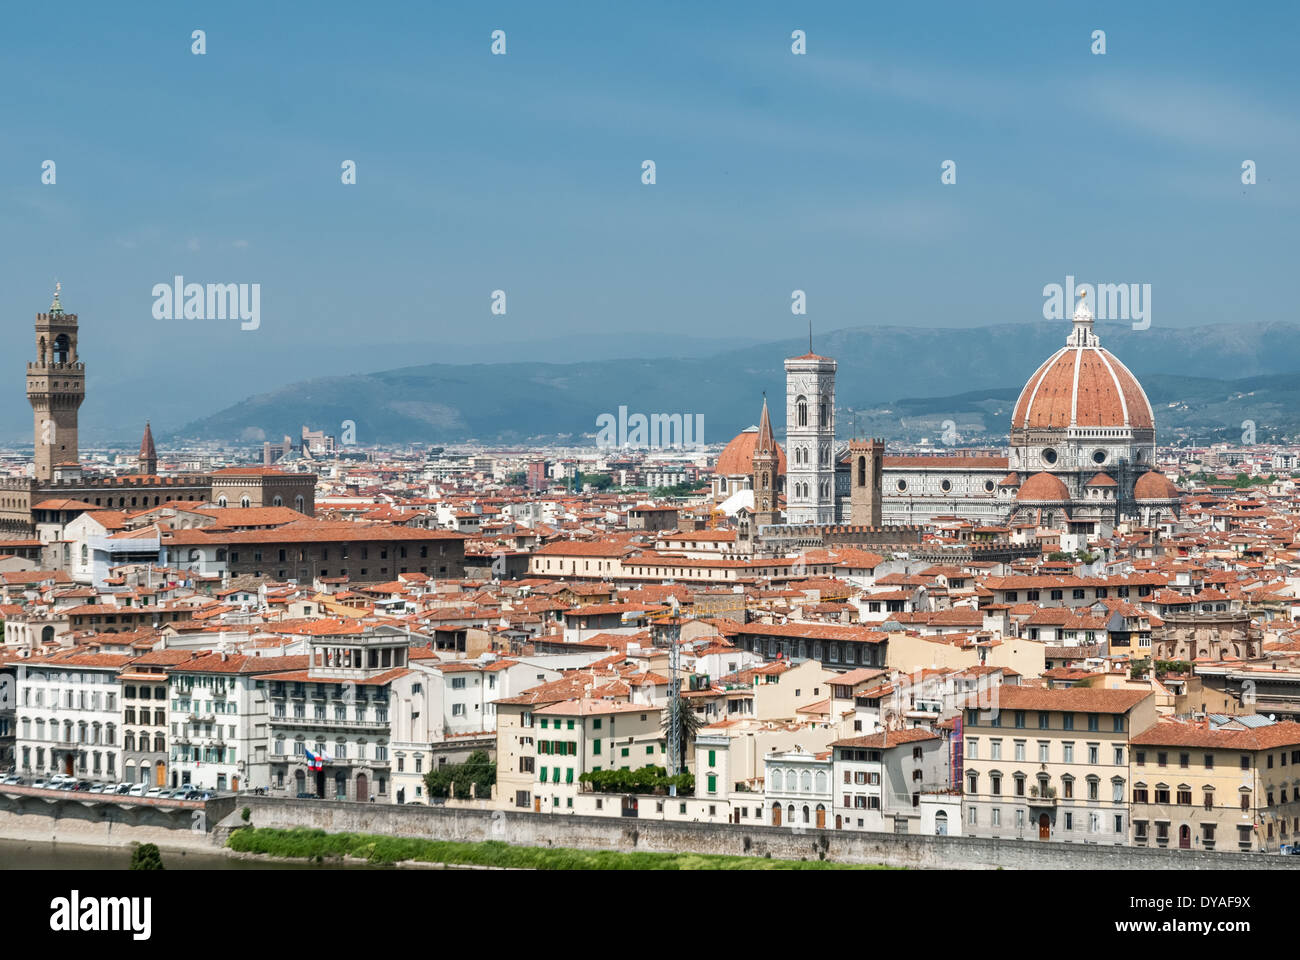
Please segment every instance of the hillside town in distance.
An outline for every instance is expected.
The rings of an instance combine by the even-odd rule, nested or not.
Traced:
[[[717,824],[951,836],[1283,855],[1300,843],[1300,501],[1296,447],[1270,445],[1160,446],[1158,412],[1122,361],[1104,348],[1085,297],[1060,324],[1062,347],[1025,378],[1001,448],[899,448],[887,437],[856,437],[835,399],[836,359],[813,352],[787,359],[784,406],[754,396],[754,424],[724,444],[539,448],[357,446],[320,422],[273,443],[167,449],[140,413],[138,455],[81,449],[78,408],[111,402],[88,391],[76,317],[56,296],[37,320],[25,375],[35,446],[0,459],[0,791],[117,793],[141,802],[251,792],[283,797]]]

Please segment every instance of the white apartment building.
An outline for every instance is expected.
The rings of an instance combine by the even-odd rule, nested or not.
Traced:
[[[169,675],[171,751],[170,776],[172,787],[187,784],[219,790],[249,789],[270,786],[267,752],[268,716],[265,676],[289,666],[285,661],[301,664],[303,657],[255,657],[217,652],[203,655],[177,666]]]
[[[949,785],[951,761],[947,739],[929,730],[914,728],[882,731],[871,735],[835,741],[831,746],[833,751],[834,827],[838,829],[907,833],[918,833],[921,829],[920,799],[923,792]]]
[[[833,764],[830,752],[819,755],[797,748],[792,750],[769,753],[764,756],[764,809],[770,811],[769,824],[775,826],[822,828],[827,825],[828,812],[833,808],[832,783]]]
[[[121,692],[118,675],[122,667],[133,658],[127,655],[69,653],[43,658],[34,658],[16,663],[17,706],[16,711],[16,764],[19,772],[31,776],[57,773],[116,782],[122,769]]]

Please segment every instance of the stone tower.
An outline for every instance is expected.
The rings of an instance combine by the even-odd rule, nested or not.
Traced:
[[[150,423],[147,421],[141,444],[137,462],[139,474],[152,476],[157,474],[157,455],[154,441],[151,431]]]
[[[764,397],[759,429],[752,457],[753,468],[754,526],[756,533],[762,526],[778,523],[777,500],[777,480],[779,465],[779,453],[771,425],[767,403]]]
[[[787,522],[793,524],[830,524],[835,522],[834,405],[836,360],[811,353],[785,360],[787,382],[786,441],[787,475],[786,486]]]
[[[56,283],[56,291],[49,313],[37,314],[35,328],[37,360],[27,364],[26,386],[28,398],[34,412],[35,480],[42,481],[76,478],[80,476],[78,445],[78,410],[84,398],[84,364],[79,361],[77,351],[78,322],[76,314],[65,314],[60,302],[60,285]]]
[[[883,439],[852,440],[849,445],[851,477],[850,488],[850,524],[877,528],[882,526],[882,486],[884,443]]]

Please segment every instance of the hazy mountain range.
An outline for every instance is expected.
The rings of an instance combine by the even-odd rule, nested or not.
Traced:
[[[775,427],[783,430],[783,358],[808,351],[807,340],[787,340],[658,359],[593,359],[576,362],[433,363],[362,374],[323,377],[288,384],[195,420],[173,433],[173,438],[250,440],[298,434],[303,424],[338,434],[344,421],[354,421],[357,443],[577,441],[596,432],[597,417],[626,406],[629,412],[703,414],[706,442],[722,442],[758,419],[764,390],[772,401]],[[839,361],[837,388],[841,437],[851,434],[855,419],[861,431],[903,441],[938,435],[944,419],[953,419],[962,439],[1005,439],[1010,409],[1024,381],[1065,340],[1066,324],[1043,321],[969,329],[874,326],[839,330],[817,336],[814,349]],[[1241,439],[1243,420],[1254,420],[1260,441],[1300,432],[1300,325],[1281,321],[1137,331],[1124,324],[1099,324],[1102,342],[1141,379],[1155,409],[1160,438]]]

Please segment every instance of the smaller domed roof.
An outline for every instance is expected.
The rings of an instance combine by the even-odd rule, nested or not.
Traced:
[[[1017,501],[1067,502],[1071,500],[1069,490],[1063,481],[1057,477],[1047,472],[1040,472],[1030,477],[1019,489],[1016,495]]]
[[[1178,500],[1182,494],[1179,488],[1162,473],[1152,470],[1139,477],[1134,488],[1134,499],[1139,500]]]
[[[1089,487],[1114,487],[1118,485],[1116,481],[1108,475],[1100,471],[1085,485]]]
[[[730,441],[720,454],[714,468],[715,475],[731,477],[736,476],[747,476],[753,474],[753,455],[759,436],[758,426],[754,426],[743,431]],[[777,474],[785,474],[787,465],[785,453],[778,442],[777,447]]]
[[[1020,479],[1018,473],[1012,471],[1000,481],[999,486],[1010,486],[1014,487],[1020,485]]]

